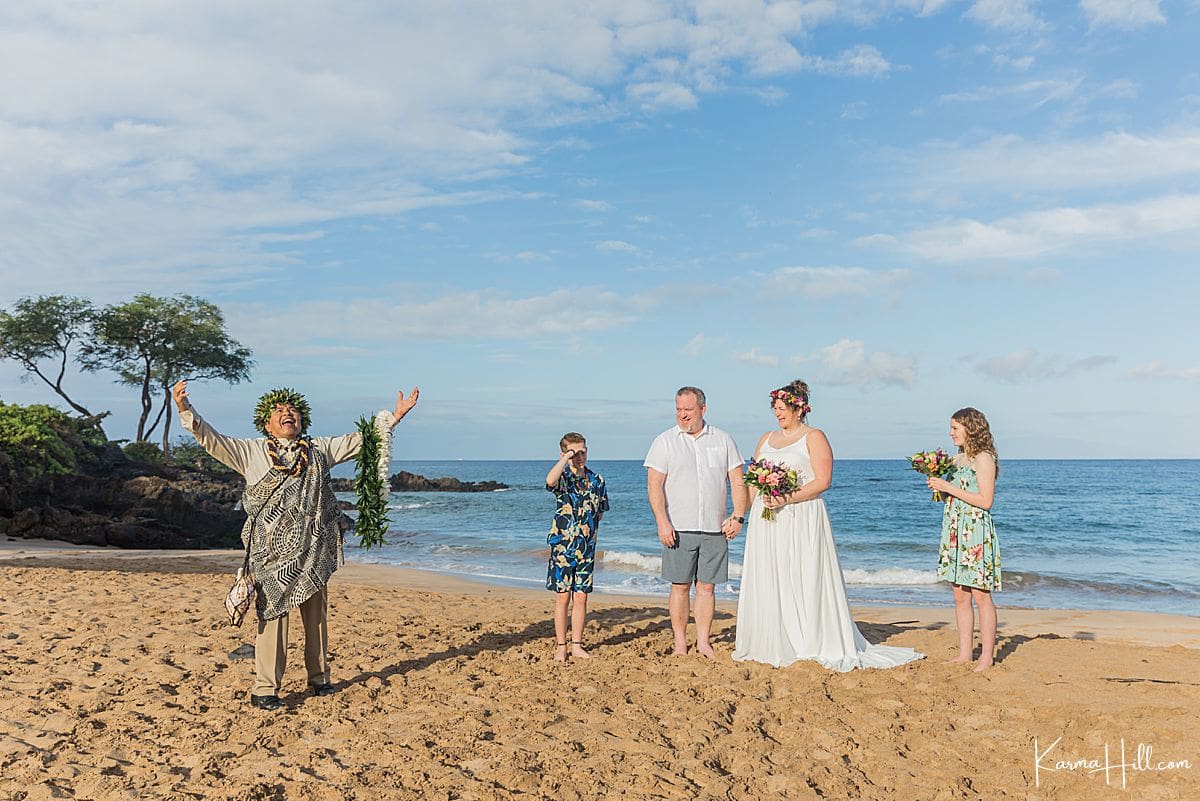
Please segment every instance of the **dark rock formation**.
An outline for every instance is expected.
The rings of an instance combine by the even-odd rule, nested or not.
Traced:
[[[0,489],[0,535],[22,538],[52,538],[78,544],[132,548],[190,549],[199,548],[241,548],[240,532],[246,516],[237,506],[243,486],[241,477],[216,475],[184,468],[155,466],[129,462],[118,452],[88,470],[89,474],[50,474],[31,479],[8,478]]]
[[[0,463],[0,537],[62,540],[76,544],[144,549],[241,548],[240,533],[246,517],[239,504],[244,486],[243,478],[233,473],[216,473],[190,467],[156,465],[130,461],[116,444],[95,446],[79,464],[77,472],[39,473],[14,471],[12,459]],[[486,492],[508,487],[495,481],[466,482],[450,477],[428,479],[405,470],[390,477],[392,491]],[[353,491],[352,479],[334,479],[335,490]],[[351,509],[354,505],[343,500],[339,505]]]
[[[428,478],[406,471],[400,471],[389,478],[390,489],[394,492],[488,492],[510,488],[505,484],[493,481],[470,482],[451,477]],[[354,492],[353,479],[339,478],[333,480],[333,489],[340,492]]]

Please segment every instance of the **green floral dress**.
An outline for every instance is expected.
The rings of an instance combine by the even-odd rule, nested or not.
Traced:
[[[1001,590],[1001,562],[999,545],[991,513],[952,496],[945,505],[937,570],[938,578],[956,584],[991,591]],[[954,485],[968,492],[979,492],[976,470],[971,465],[959,465],[948,480]]]

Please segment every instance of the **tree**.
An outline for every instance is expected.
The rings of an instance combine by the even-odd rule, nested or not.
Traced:
[[[18,300],[12,312],[0,311],[0,357],[15,360],[24,367],[29,375],[35,375],[49,386],[77,412],[86,417],[95,417],[88,409],[68,396],[63,387],[63,381],[73,346],[89,337],[96,312],[89,300],[59,295],[50,295]],[[58,371],[53,380],[42,370],[40,363],[49,360],[58,363],[50,372]]]
[[[135,442],[146,442],[163,420],[162,446],[164,453],[169,453],[171,386],[183,378],[191,381],[219,378],[233,384],[248,379],[251,365],[250,351],[231,338],[225,330],[223,314],[217,306],[205,300],[187,295],[163,298],[143,294],[126,303],[107,307],[99,313],[94,324],[95,339],[82,347],[80,361],[88,370],[110,369],[117,373],[121,384],[139,387],[141,391],[141,410]],[[152,422],[157,391],[162,393],[162,402]]]

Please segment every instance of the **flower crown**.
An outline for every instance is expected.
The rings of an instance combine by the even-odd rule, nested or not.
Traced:
[[[793,393],[785,389],[778,389],[771,392],[770,395],[772,402],[778,400],[783,402],[790,407],[797,409],[802,416],[807,414],[811,411],[811,407],[807,404],[807,398]]]
[[[267,434],[266,426],[276,406],[282,404],[293,407],[299,413],[301,433],[306,433],[311,422],[311,408],[304,396],[290,388],[280,388],[269,391],[260,397],[255,407],[253,420],[257,429],[265,435]]]

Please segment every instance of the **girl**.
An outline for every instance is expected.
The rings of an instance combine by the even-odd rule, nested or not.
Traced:
[[[973,654],[974,604],[980,615],[981,652],[975,671],[980,673],[993,665],[997,618],[990,592],[1001,590],[1001,564],[999,546],[990,510],[993,504],[995,485],[999,470],[998,458],[987,420],[979,410],[968,407],[955,411],[950,420],[950,437],[960,452],[955,458],[956,469],[949,481],[932,476],[927,479],[928,488],[950,495],[945,507],[937,571],[939,578],[953,584],[959,653],[952,663],[970,663]]]

